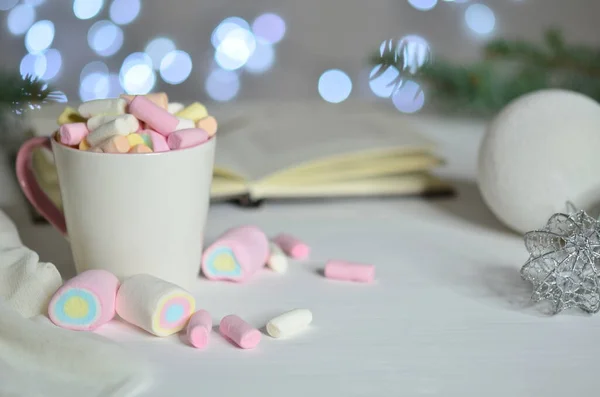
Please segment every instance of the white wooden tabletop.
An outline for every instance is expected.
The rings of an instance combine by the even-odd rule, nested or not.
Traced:
[[[510,397],[590,395],[598,385],[596,359],[600,354],[600,316],[588,316],[575,311],[548,317],[529,302],[531,287],[519,277],[519,269],[528,257],[521,237],[505,230],[483,205],[474,181],[477,148],[483,128],[482,124],[439,121],[425,122],[431,136],[438,140],[448,163],[441,174],[455,182],[459,195],[453,199],[395,199],[295,204],[272,203],[256,209],[243,209],[224,204],[212,206],[206,239],[210,241],[227,228],[240,224],[257,224],[271,235],[283,231],[296,235],[312,245],[311,261],[292,263],[287,274],[280,275],[265,270],[244,285],[199,280],[193,292],[200,307],[210,311],[216,324],[221,317],[234,312],[259,328],[277,314],[295,308],[309,308],[315,317],[309,329],[289,340],[276,340],[265,335],[256,350],[239,350],[213,331],[207,350],[196,350],[186,345],[176,336],[158,339],[119,323],[107,324],[99,333],[120,341],[157,364],[156,385],[147,397],[182,396],[284,396],[288,397],[323,396],[413,396],[417,395]],[[25,244],[40,252],[41,258],[58,264],[70,262],[67,244],[49,227],[32,226],[17,216]],[[331,257],[376,265],[376,283],[369,285],[329,281],[320,275],[324,262]]]

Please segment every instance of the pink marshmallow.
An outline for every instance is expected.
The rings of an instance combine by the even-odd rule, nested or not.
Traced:
[[[235,315],[228,315],[221,320],[219,328],[220,333],[231,340],[243,349],[251,349],[257,346],[261,339],[260,331],[256,329],[239,317]]]
[[[326,263],[324,273],[327,278],[345,281],[368,282],[374,281],[375,269],[373,265],[362,264],[336,260],[331,260]]]
[[[59,132],[60,142],[65,145],[72,146],[78,145],[90,132],[87,127],[86,123],[80,122],[82,123],[72,123],[64,124],[59,128]]]
[[[310,248],[308,245],[291,235],[282,233],[274,237],[272,241],[277,245],[290,257],[296,259],[307,259],[310,253]]]
[[[187,327],[186,334],[188,342],[195,348],[204,348],[208,343],[209,336],[212,329],[212,320],[210,314],[204,310],[199,310],[190,317]]]
[[[128,107],[129,113],[133,115],[140,120],[146,123],[146,125],[164,136],[167,136],[176,129],[179,122],[178,118],[172,115],[166,110],[156,104],[144,96],[135,96],[135,98],[130,102]]]
[[[163,152],[170,151],[166,138],[162,135],[155,131],[147,129],[139,133],[142,134],[148,134],[152,143],[152,148],[154,152]]]
[[[199,145],[207,141],[210,137],[208,133],[204,130],[195,128],[191,128],[189,129],[185,129],[173,132],[167,138],[167,142],[171,150],[182,149],[187,148]]]
[[[113,319],[115,315],[116,299],[117,291],[120,284],[118,278],[108,271],[102,270],[88,270],[67,281],[54,295],[49,304],[48,311],[50,320],[59,327],[73,330],[86,331],[92,331]]]
[[[242,226],[229,230],[222,235],[204,251],[202,259],[202,270],[205,277],[211,280],[224,280],[238,282],[245,281],[265,265],[270,254],[269,243],[268,239],[264,232],[255,226]]]

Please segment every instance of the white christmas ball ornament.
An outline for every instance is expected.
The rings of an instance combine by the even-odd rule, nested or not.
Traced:
[[[588,97],[574,92],[553,89],[538,91],[518,98],[501,111],[490,124],[481,145],[479,155],[478,180],[479,188],[486,203],[497,218],[510,228],[522,233],[543,227],[552,214],[566,211],[566,202],[571,201],[577,208],[589,211],[600,204],[600,105]]]

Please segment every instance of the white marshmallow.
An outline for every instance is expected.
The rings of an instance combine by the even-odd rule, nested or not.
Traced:
[[[83,117],[87,118],[98,115],[116,115],[125,113],[125,109],[127,105],[127,101],[122,98],[115,98],[113,99],[100,99],[88,101],[81,104],[78,109],[79,114]]]
[[[102,125],[87,135],[86,139],[90,146],[94,146],[112,136],[119,135],[127,135],[136,132],[139,128],[139,122],[133,115],[127,114],[128,115],[123,115],[113,120]]]
[[[179,120],[179,122],[175,129],[175,131],[179,131],[179,130],[195,128],[195,124],[193,120],[177,117]]]
[[[93,131],[100,127],[100,126],[116,119],[120,117],[120,115],[97,115],[99,116],[94,116],[87,120],[87,127],[89,131]]]
[[[189,292],[174,284],[146,274],[139,274],[125,279],[118,290],[116,301],[116,312],[122,319],[147,331],[157,336],[167,336],[180,331],[185,327],[190,317],[195,310],[195,300]],[[180,306],[170,311],[176,305]],[[175,314],[176,318],[169,318]],[[166,322],[161,319],[166,319]]]
[[[169,113],[174,114],[184,109],[185,107],[185,105],[181,103],[174,102],[168,104],[168,108],[167,109]]]
[[[267,262],[267,266],[277,273],[283,273],[287,271],[288,265],[288,260],[285,254],[278,245],[271,241],[270,240],[269,245],[270,253]]]
[[[270,336],[277,338],[289,336],[302,330],[308,326],[312,321],[313,316],[311,311],[307,309],[294,309],[270,320],[266,325],[266,329]]]

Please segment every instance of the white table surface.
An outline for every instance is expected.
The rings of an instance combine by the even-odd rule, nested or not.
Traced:
[[[243,209],[225,204],[211,207],[207,237],[209,241],[231,226],[248,223],[257,224],[270,234],[285,231],[301,237],[312,246],[311,261],[292,264],[284,276],[266,270],[243,285],[198,280],[194,293],[199,306],[210,311],[215,321],[233,312],[260,328],[273,316],[296,307],[312,309],[315,319],[307,331],[289,340],[275,340],[265,335],[258,348],[248,351],[235,348],[214,332],[208,348],[200,352],[182,343],[177,336],[159,339],[117,322],[105,326],[100,333],[122,342],[157,365],[156,386],[147,396],[228,396],[411,396],[418,395],[461,396],[542,396],[590,395],[599,386],[597,360],[600,353],[600,316],[587,316],[575,311],[548,318],[529,303],[530,286],[519,278],[519,270],[527,256],[521,237],[505,230],[481,202],[474,180],[477,148],[484,124],[427,122],[428,133],[441,143],[441,152],[449,160],[441,175],[455,181],[459,195],[453,199],[396,199],[296,204],[269,204],[257,209]],[[39,252],[43,260],[53,260],[68,275],[70,260],[67,243],[48,226],[29,226],[18,192],[5,172],[0,174],[0,203],[18,223],[25,243]],[[324,279],[318,272],[329,257],[375,264],[377,281],[371,285],[337,282]]]

